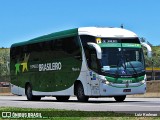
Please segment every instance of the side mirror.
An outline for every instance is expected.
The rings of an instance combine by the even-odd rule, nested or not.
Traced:
[[[152,56],[152,49],[151,48],[147,43],[141,42],[141,45],[147,48],[147,55],[150,59]]]
[[[90,42],[86,43],[90,46],[94,47],[96,51],[97,55],[98,60],[99,59],[102,59],[102,51],[99,45],[95,43]]]

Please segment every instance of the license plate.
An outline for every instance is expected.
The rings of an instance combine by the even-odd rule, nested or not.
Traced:
[[[124,89],[123,92],[131,92],[131,89]]]

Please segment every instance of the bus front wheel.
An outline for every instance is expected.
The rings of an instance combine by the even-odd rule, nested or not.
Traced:
[[[89,98],[90,97],[86,96],[85,97],[84,90],[83,86],[80,82],[77,87],[77,97],[78,101],[83,102],[87,102]]]
[[[118,102],[123,102],[125,100],[126,96],[127,95],[124,95],[120,96],[115,96],[114,99]]]
[[[32,93],[32,89],[31,85],[27,85],[26,90],[26,95],[28,100],[31,101],[39,101],[41,98],[41,96],[34,96]]]

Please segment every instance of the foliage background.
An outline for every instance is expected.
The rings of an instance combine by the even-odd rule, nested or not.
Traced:
[[[160,68],[160,46],[153,46],[151,47],[152,49],[152,58],[148,58],[147,56],[147,52],[146,48],[143,47],[144,55],[145,59],[145,63],[146,67],[147,67],[151,68],[153,63],[153,67],[156,68]]]
[[[9,66],[10,56],[9,58],[10,54],[10,49],[8,48],[0,48],[0,82],[9,82],[10,80],[10,75],[9,77],[10,73],[9,70]]]

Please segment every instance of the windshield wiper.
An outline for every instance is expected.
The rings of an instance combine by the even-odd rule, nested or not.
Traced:
[[[134,73],[135,71],[136,77],[138,77],[138,74],[136,70],[131,62],[131,60],[130,62],[126,55],[125,54],[126,59],[126,63],[127,61],[133,69]]]
[[[115,76],[116,77],[120,76],[119,75],[119,67],[123,67],[124,71],[122,71],[122,74],[127,74],[125,61],[126,61],[123,55],[122,54],[118,56],[120,56],[120,58],[117,63],[117,70]]]
[[[131,62],[129,62],[129,63],[133,69],[136,74],[137,78],[138,76],[138,74],[136,70]]]

